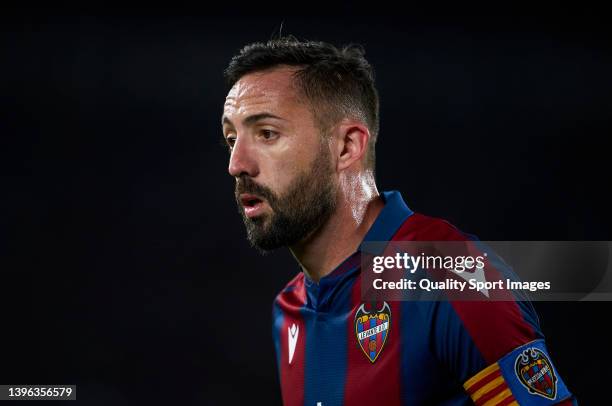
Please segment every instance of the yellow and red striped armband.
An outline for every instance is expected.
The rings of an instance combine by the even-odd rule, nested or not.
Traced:
[[[464,387],[477,406],[518,405],[500,370],[498,362],[484,369],[464,383]]]
[[[539,339],[519,347],[479,372],[467,380],[463,385],[466,391],[477,406],[533,405],[533,406],[558,404],[565,400],[571,400],[572,396],[553,365],[549,356],[543,340]]]

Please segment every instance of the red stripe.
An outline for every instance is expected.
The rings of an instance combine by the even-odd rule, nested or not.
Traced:
[[[500,371],[499,369],[494,372],[489,374],[485,378],[480,380],[467,390],[467,392],[471,395],[484,386],[501,375],[501,369]]]
[[[463,302],[453,301],[452,305],[487,364],[495,362],[514,349],[536,338],[532,328],[525,322],[518,306],[515,302]]]
[[[305,326],[300,310],[305,305],[306,295],[304,284],[303,274],[301,273],[287,286],[293,286],[293,289],[283,291],[278,297],[278,303],[284,314],[284,321],[279,335],[281,352],[280,361],[280,376],[283,402],[285,406],[302,406],[304,401],[304,373],[305,339],[306,335]],[[289,329],[294,323],[298,329],[297,341],[293,358],[291,364],[289,364]]]
[[[483,405],[488,401],[500,393],[508,388],[507,383],[506,385],[505,381],[498,386],[485,394],[476,401],[475,402],[476,405],[479,406]]]
[[[349,316],[348,324],[348,340],[347,369],[344,396],[344,404],[351,405],[401,405],[400,396],[400,336],[399,331],[400,307],[398,302],[387,302],[391,310],[391,320],[386,343],[376,361],[372,364],[369,359],[362,351],[358,344],[355,332],[354,317],[357,310],[361,305],[361,276],[358,276],[352,288],[352,311]]]
[[[498,403],[496,406],[506,406],[515,401],[517,401],[516,400],[513,395],[510,395],[510,396]]]

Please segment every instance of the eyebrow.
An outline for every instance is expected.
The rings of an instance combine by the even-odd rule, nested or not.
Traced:
[[[286,121],[286,120],[278,116],[268,113],[264,112],[264,113],[255,114],[247,117],[242,121],[243,125],[248,126],[253,124],[262,119],[271,118]],[[233,126],[233,123],[226,116],[222,116],[222,125],[228,124]]]

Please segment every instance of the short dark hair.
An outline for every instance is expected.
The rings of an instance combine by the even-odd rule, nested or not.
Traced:
[[[296,85],[310,103],[315,118],[324,133],[332,125],[347,116],[360,119],[366,124],[371,134],[366,157],[366,166],[373,169],[375,164],[375,146],[379,129],[379,97],[375,85],[374,70],[364,56],[366,50],[359,44],[350,44],[340,49],[328,43],[312,41],[301,41],[291,35],[271,40],[265,43],[259,42],[246,45],[231,60],[224,73],[228,86],[232,87],[241,77],[249,73],[267,70],[283,64],[300,68],[295,73]]]

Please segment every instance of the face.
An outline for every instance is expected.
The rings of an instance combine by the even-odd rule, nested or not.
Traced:
[[[264,252],[283,246],[290,246],[304,240],[328,220],[334,211],[336,202],[334,168],[328,143],[321,133],[308,106],[293,86],[293,68],[278,68],[270,71],[252,73],[244,76],[235,84],[226,97],[223,116],[223,134],[230,150],[229,174],[236,179],[236,200],[247,230],[247,236],[252,245]]]

